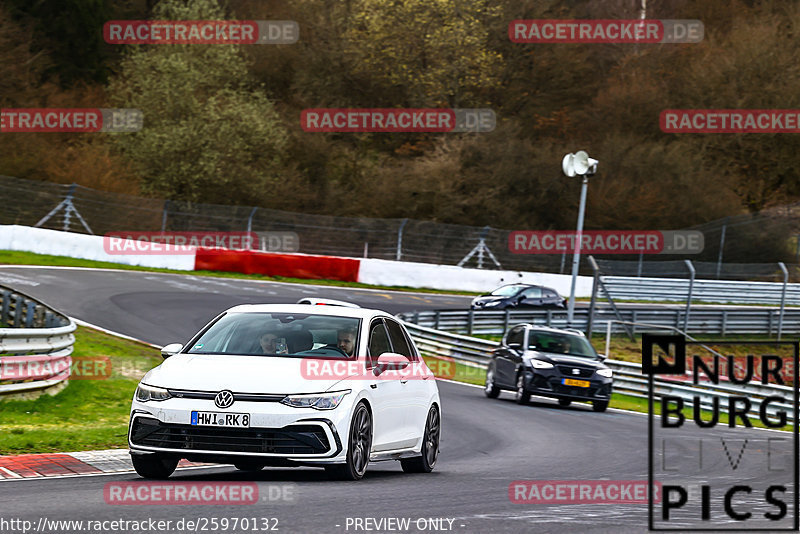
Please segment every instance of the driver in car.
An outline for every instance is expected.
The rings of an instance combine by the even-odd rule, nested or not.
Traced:
[[[355,328],[348,327],[342,329],[337,332],[337,347],[344,352],[348,356],[352,356],[355,348],[356,332]]]

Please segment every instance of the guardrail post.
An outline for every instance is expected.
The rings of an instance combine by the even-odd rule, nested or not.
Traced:
[[[415,311],[413,315],[413,320],[414,324],[419,324],[419,311]]]
[[[691,261],[687,259],[688,260],[684,260],[687,267],[689,269],[690,277],[687,299],[686,310],[684,320],[684,332],[688,332],[689,321],[693,288],[694,281],[696,272],[694,267]]]
[[[15,295],[14,316],[14,322],[13,326],[18,329],[21,325],[21,321],[24,305],[24,298],[20,295]]]
[[[610,343],[612,324],[613,321],[609,320],[606,324],[606,337],[605,354],[606,358],[609,358],[610,354]]]
[[[784,277],[781,295],[780,310],[780,314],[778,328],[777,340],[780,341],[782,333],[783,322],[784,318],[785,306],[785,299],[788,282],[789,274],[787,268],[783,262],[779,262],[778,264],[781,269],[783,273]]]
[[[10,303],[11,291],[3,291],[2,305],[2,309],[0,312],[0,324],[8,325],[10,318]]]
[[[722,325],[721,327],[722,335],[725,336],[727,332],[727,310],[722,310]]]
[[[631,326],[633,330],[634,335],[635,333],[635,331],[637,319],[637,311],[638,310],[634,309],[632,311],[632,318],[631,322],[633,323]]]
[[[438,330],[439,329],[440,315],[440,311],[438,310],[436,310],[434,316],[434,329]]]
[[[509,326],[510,315],[510,311],[507,307],[505,310],[504,319],[504,325],[503,332],[505,332],[508,330]]]
[[[472,335],[473,331],[474,315],[474,310],[470,309],[468,313],[468,320],[467,331],[468,335]]]
[[[36,302],[29,301],[26,306],[25,323],[26,328],[32,328],[34,323],[34,319],[36,308]]]
[[[586,337],[590,339],[592,334],[594,314],[595,310],[598,287],[598,283],[600,272],[599,268],[594,258],[590,255],[588,258],[588,262],[593,270],[593,284],[588,315],[586,332],[585,333]]]
[[[546,312],[546,326],[551,327],[552,325],[552,310],[549,310],[549,308]]]
[[[723,251],[724,247],[726,230],[728,221],[728,217],[726,217],[723,224],[720,241],[718,257],[716,272],[716,278],[719,279],[721,270],[721,266],[723,257]]]

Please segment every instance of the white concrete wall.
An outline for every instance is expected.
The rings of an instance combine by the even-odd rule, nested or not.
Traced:
[[[563,296],[568,297],[570,292],[571,276],[558,274],[511,271],[473,269],[454,266],[419,263],[398,262],[378,259],[361,259],[359,275],[359,282],[380,285],[390,285],[426,288],[480,292],[488,292],[501,285],[512,283],[526,283],[546,286],[555,289]],[[579,276],[576,282],[576,296],[581,297],[591,296],[593,277]]]
[[[12,225],[0,225],[0,249],[30,252],[44,254],[149,267],[191,271],[194,270],[195,260],[194,254],[178,255],[147,255],[125,254],[108,254],[104,249],[102,236],[87,235],[46,229]]]

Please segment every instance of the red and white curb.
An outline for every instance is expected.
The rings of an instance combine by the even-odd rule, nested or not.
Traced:
[[[0,456],[0,481],[7,480],[41,478],[47,477],[52,478],[71,476],[90,475],[110,473],[122,473],[134,471],[128,449],[111,449],[107,450],[62,453],[28,454],[18,455]],[[182,459],[178,465],[179,469],[184,468],[206,466],[211,464],[192,462]]]

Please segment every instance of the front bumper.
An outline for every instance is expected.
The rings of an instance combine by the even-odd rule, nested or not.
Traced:
[[[613,386],[613,379],[596,375],[590,378],[577,378],[590,383],[589,387],[568,386],[563,384],[563,379],[568,379],[574,377],[564,375],[557,371],[539,372],[525,371],[525,382],[526,390],[532,394],[547,397],[580,401],[603,400],[610,400]]]
[[[343,460],[344,454],[341,436],[348,436],[352,399],[345,400],[334,410],[317,410],[310,408],[295,408],[275,402],[238,402],[226,410],[219,409],[209,400],[172,398],[164,401],[133,402],[128,434],[128,444],[132,454],[160,453],[183,458],[216,462],[231,462],[249,459],[267,464],[288,461],[306,464],[323,463],[336,463]],[[234,428],[191,425],[191,411],[249,413],[251,421],[249,428]]]

